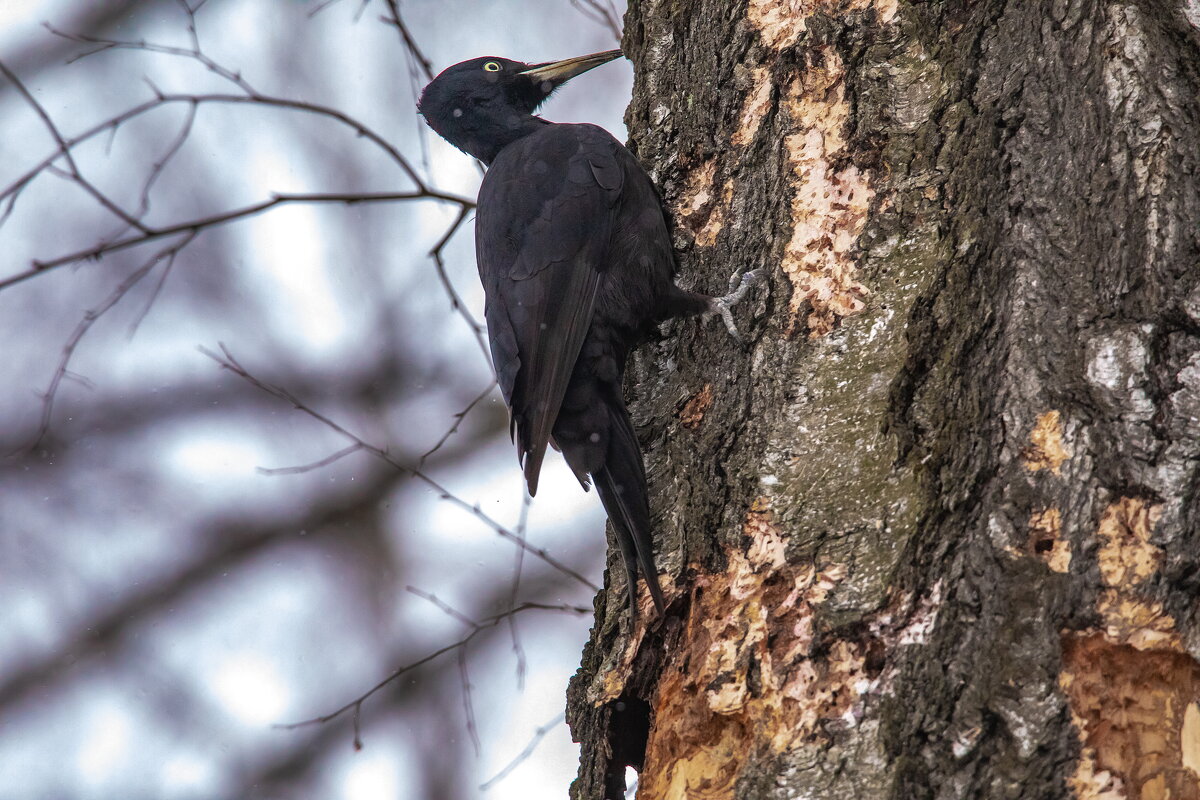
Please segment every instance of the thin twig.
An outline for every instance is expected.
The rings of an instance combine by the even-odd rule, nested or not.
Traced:
[[[266,383],[249,372],[236,360],[224,344],[220,344],[222,354],[217,354],[203,347],[198,348],[200,352],[212,359],[223,368],[232,372],[263,391],[284,401],[353,442],[360,445],[363,449],[401,472],[416,478],[437,492],[440,499],[451,503],[473,515],[496,534],[522,548],[559,572],[572,578],[595,591],[599,591],[599,587],[585,577],[551,556],[545,549],[532,546],[483,511],[478,504],[471,504],[453,494],[439,482],[420,470],[400,462],[384,449],[369,443],[330,418],[311,408],[286,389]]]
[[[364,448],[359,444],[355,443],[315,462],[303,465],[279,468],[271,468],[257,467],[256,471],[260,474],[268,476],[290,475],[299,474],[315,470],[329,465]]]
[[[524,603],[504,612],[482,619],[478,626],[460,640],[445,646],[415,661],[401,666],[364,693],[330,713],[317,717],[293,723],[278,724],[273,727],[286,730],[292,730],[313,725],[326,723],[350,711],[354,711],[354,721],[356,749],[361,749],[361,743],[359,719],[362,706],[373,695],[405,674],[433,661],[446,654],[466,647],[475,637],[497,625],[508,617],[533,610],[553,611],[583,615],[592,613],[590,608],[565,604],[556,605],[536,603]]]
[[[311,19],[333,5],[337,4],[341,0],[322,0],[316,7],[306,15]],[[359,6],[355,11],[353,18],[356,23],[358,22],[368,6],[370,5],[371,0],[360,0]]]
[[[198,105],[194,103],[189,106],[187,116],[178,134],[161,158],[152,165],[152,169],[142,188],[137,217],[142,218],[148,212],[150,192],[165,168],[174,157],[181,149],[190,135],[197,115]]]
[[[519,691],[524,689],[527,666],[525,652],[521,643],[515,618],[510,618],[509,623],[512,647],[517,663],[517,685]],[[524,542],[526,534],[529,513],[532,501],[522,475],[521,486],[522,504],[515,532]],[[509,601],[510,606],[516,606],[523,568],[524,552],[523,548],[517,548]]]
[[[465,717],[468,734],[474,748],[476,758],[480,757],[482,750],[472,699],[472,695],[466,655],[468,648],[464,645],[457,653],[457,658]]]
[[[431,593],[426,592],[412,585],[406,585],[406,591],[429,602],[452,618],[466,625],[471,628],[479,628],[479,623]]]
[[[255,94],[256,90],[241,76],[240,72],[228,69],[205,55],[201,47],[195,21],[195,13],[199,6],[191,8],[185,3],[179,2],[189,16],[187,28],[192,44],[191,49],[148,42],[144,39],[135,41],[107,39],[84,34],[71,33],[60,30],[47,23],[42,24],[52,34],[68,40],[96,46],[94,48],[68,59],[67,63],[73,63],[87,57],[111,50],[128,49],[187,58],[198,62],[210,71],[237,86],[248,94]]]
[[[178,254],[196,234],[191,233],[154,254],[116,286],[110,294],[98,305],[86,311],[62,348],[62,353],[49,385],[42,399],[42,409],[37,430],[33,439],[29,444],[18,448],[18,452],[32,450],[42,442],[49,430],[59,387],[64,379],[70,376],[69,365],[78,347],[94,324],[123,298],[165,258],[169,268]]]
[[[478,395],[462,410],[454,414],[454,421],[434,445],[420,456],[417,465],[417,469],[422,469],[427,459],[439,450],[459,429],[466,416],[472,411],[475,406],[492,393],[493,389],[498,385],[494,378],[483,391]]]
[[[522,763],[530,757],[545,736],[552,730],[565,722],[565,713],[560,713],[553,719],[535,730],[534,735],[524,749],[507,765],[498,773],[479,787],[481,791],[486,791],[505,778]]]
[[[494,369],[491,360],[490,349],[484,339],[485,328],[474,317],[467,308],[465,303],[455,289],[449,277],[443,257],[443,250],[455,233],[463,223],[471,209],[463,205],[455,220],[430,251],[429,255],[433,259],[438,276],[450,300],[452,310],[460,315],[471,331],[490,369]]]
[[[427,81],[431,81],[434,77],[431,62],[422,51],[404,21],[399,9],[398,0],[384,0],[389,10],[389,15],[381,17],[382,21],[397,28],[407,51],[420,67]]]
[[[160,274],[159,278],[140,311],[131,323],[127,333],[127,338],[131,340],[147,316],[160,295],[165,284],[174,267],[175,259],[171,258]]]

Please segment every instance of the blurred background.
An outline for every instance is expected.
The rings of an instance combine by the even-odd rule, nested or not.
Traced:
[[[0,613],[0,798],[562,798],[579,757],[562,719],[566,681],[577,666],[605,553],[602,511],[556,457],[548,459],[537,501],[527,505],[502,403],[481,345],[482,295],[475,272],[471,208],[482,173],[478,165],[423,128],[413,104],[429,73],[480,54],[543,62],[615,47],[624,4],[562,0],[115,0],[8,0],[0,5]],[[621,118],[633,80],[628,62],[618,61],[580,78],[543,107],[549,120],[597,122],[624,139]],[[330,721],[281,729],[342,710]]]

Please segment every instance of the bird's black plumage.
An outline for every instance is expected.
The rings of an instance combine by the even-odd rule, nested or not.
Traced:
[[[631,603],[636,612],[636,577],[640,566],[659,612],[665,607],[654,564],[646,478],[640,450],[621,392],[627,355],[652,325],[663,318],[715,310],[713,299],[674,286],[675,258],[660,201],[647,174],[628,150],[602,128],[588,124],[552,124],[532,114],[561,82],[621,54],[612,52],[534,66],[499,58],[479,58],[450,67],[426,87],[418,105],[428,124],[451,143],[490,166],[480,188],[476,218],[476,248],[479,273],[486,295],[485,313],[495,370],[511,416],[511,427],[531,496],[535,491],[547,445],[557,446],[584,488],[594,481],[620,545],[627,570]]]

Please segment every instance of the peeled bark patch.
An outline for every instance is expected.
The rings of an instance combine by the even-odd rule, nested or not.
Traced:
[[[654,714],[639,795],[654,798],[730,797],[750,752],[784,753],[819,736],[821,723],[846,716],[871,685],[865,670],[865,646],[840,639],[818,654],[814,649],[814,612],[846,575],[844,567],[832,565],[820,570],[811,565],[789,564],[783,556],[786,540],[774,524],[768,502],[760,497],[748,512],[744,530],[751,541],[747,552],[729,551],[727,569],[712,574],[698,570],[680,649],[669,653],[653,700]]]
[[[1052,410],[1039,415],[1035,426],[1030,435],[1030,444],[1022,454],[1025,466],[1033,473],[1046,468],[1058,476],[1062,464],[1071,456],[1064,445],[1064,432],[1060,411]]]
[[[1161,603],[1143,600],[1127,592],[1111,589],[1102,593],[1098,605],[1098,610],[1103,620],[1103,633],[1109,641],[1126,644],[1140,650],[1163,649],[1182,650],[1182,642],[1176,630],[1175,620],[1163,609]]]
[[[1161,559],[1161,552],[1150,541],[1151,532],[1161,513],[1161,507],[1152,505],[1141,499],[1126,497],[1112,504],[1106,509],[1101,520],[1098,533],[1101,543],[1099,562],[1101,574],[1106,584],[1117,587],[1144,580],[1155,572]]]
[[[1141,597],[1136,587],[1156,572],[1162,557],[1161,550],[1149,542],[1154,526],[1160,516],[1161,507],[1137,498],[1125,497],[1109,505],[1102,516],[1098,532],[1101,543],[1098,559],[1101,576],[1107,588],[1101,593],[1097,609],[1103,620],[1104,634],[1111,643],[1128,645],[1140,650],[1167,649],[1182,651],[1182,644],[1173,619],[1159,603]]]
[[[691,232],[697,246],[708,247],[714,245],[724,225],[726,212],[732,201],[734,186],[731,179],[725,181],[719,193],[715,189],[715,176],[716,160],[708,159],[689,174],[682,196],[676,207],[677,217],[686,229]]]
[[[796,132],[786,136],[787,161],[792,170],[793,197],[791,202],[792,234],[781,265],[794,287],[790,303],[794,323],[806,302],[811,310],[806,320],[811,337],[823,336],[834,328],[838,319],[863,310],[868,289],[856,279],[856,250],[874,194],[868,175],[851,164],[835,167],[848,152],[844,131],[852,111],[843,86],[845,71],[839,56],[828,50],[820,66],[813,65],[788,86],[784,104]]]
[[[881,22],[890,22],[894,17],[898,8],[897,0],[750,0],[748,8],[748,19],[759,31],[764,44],[770,48],[777,49],[793,45],[802,33],[806,31],[809,18],[818,11],[833,15],[841,15],[874,7]]]
[[[680,423],[685,429],[693,430],[699,427],[713,401],[712,383],[706,383],[702,389],[687,399],[681,406],[679,410]]]
[[[1200,665],[1186,652],[1173,620],[1160,603],[1141,598],[1137,587],[1154,574],[1161,560],[1161,551],[1149,541],[1161,509],[1141,499],[1124,497],[1106,507],[1097,533],[1102,543],[1098,559],[1102,578],[1107,587],[1101,594],[1097,609],[1103,620],[1102,629],[1064,635],[1063,670],[1058,680],[1070,702],[1073,720],[1081,738],[1082,753],[1070,784],[1078,796],[1087,800],[1166,800],[1170,798],[1200,798],[1200,776],[1187,765],[1197,763],[1194,741],[1200,733],[1189,709],[1200,694]]]
[[[769,109],[773,86],[767,66],[758,66],[751,71],[751,90],[747,95],[739,117],[739,124],[730,141],[732,145],[742,147],[753,141],[763,119]]]
[[[1084,757],[1071,783],[1078,797],[1093,800],[1123,798],[1130,800],[1162,800],[1200,797],[1200,775],[1186,765],[1195,763],[1196,713],[1190,711],[1200,694],[1200,664],[1185,654],[1161,651],[1142,651],[1130,646],[1114,644],[1101,635],[1069,636],[1064,640],[1064,670],[1059,681],[1069,699],[1082,742]]]
[[[1181,731],[1181,741],[1182,759],[1184,767],[1191,771],[1196,777],[1200,779],[1200,703],[1192,702],[1187,706]]]

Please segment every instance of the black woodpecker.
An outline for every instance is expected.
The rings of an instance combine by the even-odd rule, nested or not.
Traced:
[[[628,353],[658,321],[677,316],[718,313],[736,336],[729,309],[759,277],[747,272],[722,299],[689,292],[674,286],[676,261],[659,197],[648,175],[629,151],[604,129],[590,124],[554,124],[533,113],[565,81],[622,55],[615,50],[550,63],[528,64],[497,57],[476,58],[447,68],[424,89],[417,105],[427,124],[454,146],[488,165],[479,193],[476,220],[477,266],[486,296],[485,313],[495,371],[511,415],[510,424],[530,494],[536,495],[540,470],[548,443],[558,448],[585,489],[594,482],[618,540],[626,568],[631,609],[637,613],[637,573],[640,566],[659,614],[666,608],[654,564],[646,477],[641,452],[621,391]]]

